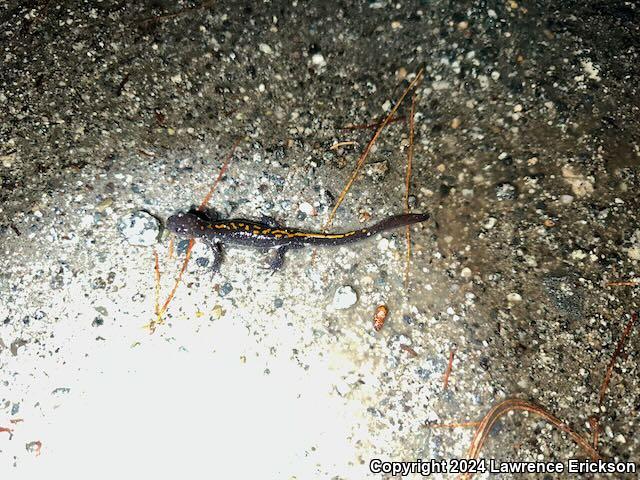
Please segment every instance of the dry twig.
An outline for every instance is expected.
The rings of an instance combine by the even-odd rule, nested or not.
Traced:
[[[527,411],[535,414],[550,423],[555,427],[569,435],[593,460],[598,460],[600,456],[587,440],[573,430],[566,424],[543,408],[529,401],[518,399],[506,399],[491,408],[483,418],[477,428],[472,440],[467,456],[470,460],[478,458],[480,451],[485,443],[489,434],[493,427],[500,417],[512,410]],[[467,473],[460,478],[470,479],[472,475]]]
[[[349,179],[339,196],[323,228],[324,231],[330,227],[336,212],[344,199],[347,193],[356,179],[368,156],[373,146],[383,130],[393,117],[402,103],[407,94],[415,87],[422,78],[423,69],[421,69],[411,83],[402,94],[391,111],[379,126],[357,161],[356,166]]]
[[[455,356],[456,348],[454,345],[450,350],[449,359],[447,367],[445,371],[443,382],[443,390],[447,390],[449,381],[449,378],[452,371],[454,356]]]

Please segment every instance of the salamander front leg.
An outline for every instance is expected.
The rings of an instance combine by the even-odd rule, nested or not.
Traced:
[[[191,209],[188,212],[194,214],[203,220],[212,222],[216,221],[220,218],[220,214],[216,210],[212,208],[207,208],[201,209],[198,207],[192,205]]]
[[[214,275],[219,272],[222,263],[223,257],[223,250],[221,242],[213,241],[209,241],[205,240],[205,243],[211,248],[213,259],[212,257],[211,270]]]

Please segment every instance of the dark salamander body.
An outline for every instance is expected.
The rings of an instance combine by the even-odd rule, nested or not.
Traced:
[[[429,220],[429,214],[405,214],[392,216],[368,228],[359,229],[340,233],[324,233],[303,231],[279,226],[276,222],[269,218],[265,218],[260,222],[241,219],[217,220],[206,218],[200,213],[189,212],[171,216],[167,221],[167,229],[181,237],[199,239],[210,245],[214,253],[213,270],[218,271],[222,258],[222,244],[226,244],[264,249],[276,249],[276,256],[269,266],[275,271],[283,265],[285,252],[291,248],[301,248],[308,245],[315,246],[337,246],[357,242],[381,232]]]

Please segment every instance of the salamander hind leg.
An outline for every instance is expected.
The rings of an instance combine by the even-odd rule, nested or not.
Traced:
[[[285,246],[281,246],[276,249],[274,257],[271,260],[269,264],[269,269],[274,273],[282,268],[284,264],[285,259],[285,255],[288,249],[289,248]]]
[[[274,218],[270,216],[263,215],[260,220],[261,223],[268,226],[268,227],[275,228],[280,228],[281,224]]]

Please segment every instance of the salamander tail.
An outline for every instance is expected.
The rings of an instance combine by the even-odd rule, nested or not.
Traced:
[[[419,213],[417,214],[402,214],[389,217],[374,225],[368,229],[371,234],[376,234],[385,231],[398,228],[405,226],[426,221],[431,217],[428,213]]]

